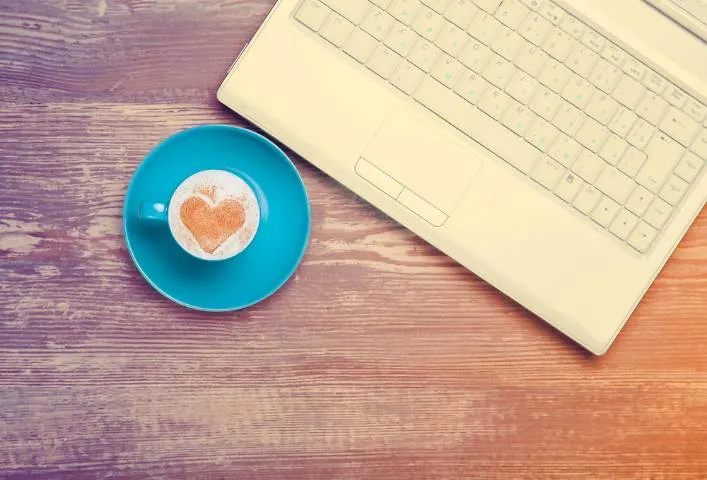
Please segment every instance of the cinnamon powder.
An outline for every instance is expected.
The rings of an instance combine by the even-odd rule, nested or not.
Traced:
[[[200,197],[190,197],[181,205],[180,216],[183,223],[191,232],[204,251],[211,254],[222,244],[242,227],[245,222],[245,210],[242,204],[236,200],[228,199],[215,206],[211,206]]]
[[[203,185],[205,186],[201,186],[198,190],[198,194],[199,193],[207,197],[213,201],[217,200],[216,199],[216,186],[214,185]]]

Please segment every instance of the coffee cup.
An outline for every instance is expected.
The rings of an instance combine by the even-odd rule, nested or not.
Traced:
[[[186,252],[193,257],[207,261],[222,261],[235,257],[246,249],[254,239],[260,222],[260,207],[255,193],[245,180],[234,173],[223,170],[205,170],[196,173],[185,179],[174,191],[169,199],[147,199],[140,203],[138,217],[147,222],[166,223],[174,240]]]

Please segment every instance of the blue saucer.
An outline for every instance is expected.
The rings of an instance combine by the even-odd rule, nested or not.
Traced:
[[[135,173],[127,190],[124,209],[124,234],[128,249],[139,271],[152,286],[167,298],[186,307],[207,311],[232,311],[252,305],[272,295],[290,278],[301,261],[307,246],[310,230],[310,208],[305,188],[295,166],[278,147],[263,136],[248,130],[224,125],[208,125],[188,129],[165,140],[148,155]],[[261,208],[261,220],[256,236],[246,250],[232,259],[216,262],[201,261],[186,253],[174,240],[166,224],[153,224],[137,218],[140,202],[147,200],[169,201],[171,195],[182,181],[193,174],[206,169],[219,169],[233,172],[245,180],[255,192]]]

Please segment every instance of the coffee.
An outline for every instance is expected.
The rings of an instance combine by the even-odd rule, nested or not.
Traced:
[[[220,170],[208,170],[197,173],[185,180],[176,190],[169,205],[168,218],[170,228],[177,242],[188,252],[196,257],[208,260],[221,260],[235,256],[247,247],[255,236],[260,220],[260,212],[258,202],[252,189],[238,176],[229,172]]]

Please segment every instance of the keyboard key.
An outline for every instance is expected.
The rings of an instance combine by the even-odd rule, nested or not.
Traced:
[[[606,165],[607,164],[595,154],[587,150],[581,152],[578,160],[572,165],[572,171],[590,184],[594,184]]]
[[[370,4],[367,0],[325,0],[325,2],[328,6],[355,24],[360,24],[368,11]]]
[[[582,111],[565,101],[561,100],[561,105],[553,120],[553,124],[566,134],[570,136],[574,137],[577,133],[587,117]]]
[[[690,97],[687,101],[684,111],[698,123],[704,121],[707,117],[707,107],[700,102]]]
[[[597,32],[588,27],[582,39],[582,43],[587,47],[593,51],[597,53],[601,52],[606,41],[604,37]]]
[[[450,0],[422,0],[422,3],[435,11],[439,13],[444,13],[448,6],[449,6]]]
[[[646,92],[646,88],[639,82],[630,76],[622,73],[620,79],[613,93],[614,98],[622,104],[630,109],[635,109],[639,102],[643,97]]]
[[[489,45],[495,34],[499,31],[502,26],[493,16],[483,12],[479,12],[472,21],[471,25],[469,26],[468,31],[474,38],[487,45]]]
[[[429,40],[434,40],[442,29],[446,22],[443,17],[438,14],[431,9],[425,6],[422,6],[418,14],[415,18],[412,24],[412,28],[420,35]]]
[[[599,59],[589,78],[592,83],[604,92],[611,94],[614,90],[622,72],[615,66],[603,59]]]
[[[459,96],[445,87],[434,79],[426,78],[414,94],[415,99],[455,127],[522,172],[527,174],[537,162],[540,156],[540,152],[525,142],[522,138],[508,135],[508,130],[477,108],[466,102],[459,102]]]
[[[643,167],[636,178],[636,181],[654,193],[658,192],[681,158],[683,153],[683,147],[667,136],[663,134],[655,135],[645,150],[648,157]]]
[[[513,101],[510,97],[501,90],[495,87],[491,87],[484,95],[478,105],[481,110],[497,121],[501,119],[512,103]]]
[[[412,29],[398,22],[396,22],[386,37],[384,43],[401,56],[407,56],[410,52],[413,46],[419,37]]]
[[[526,43],[517,33],[505,27],[501,27],[501,28],[492,41],[491,46],[492,50],[509,61],[510,63],[516,57],[520,50]]]
[[[533,170],[531,176],[536,182],[549,190],[553,190],[562,177],[565,171],[564,167],[551,158],[546,156],[541,159]]]
[[[563,30],[555,26],[543,44],[543,49],[552,57],[562,62],[566,60],[572,50],[578,43],[568,34]]]
[[[320,35],[329,41],[334,45],[340,48],[354,29],[354,25],[346,19],[340,15],[335,13],[332,13],[325,22],[320,31]]]
[[[568,33],[578,40],[581,40],[585,33],[587,28],[587,26],[582,22],[575,17],[567,14],[561,24],[561,28]]]
[[[626,206],[633,213],[640,217],[644,215],[649,206],[652,202],[654,198],[653,194],[643,187],[639,185],[634,190],[627,201]]]
[[[602,57],[617,67],[621,67],[623,63],[626,58],[626,52],[616,45],[612,43],[607,41],[607,43],[601,54]]]
[[[599,153],[600,157],[612,165],[617,165],[617,164],[628,148],[628,143],[621,138],[613,134],[611,134],[602,148]]]
[[[516,102],[514,102],[503,117],[502,123],[513,132],[520,136],[524,136],[531,125],[537,117],[528,107]]]
[[[690,151],[686,152],[675,171],[676,174],[681,178],[690,183],[694,182],[702,169],[704,164],[703,160],[699,158]]]
[[[661,76],[649,69],[646,76],[643,80],[644,85],[649,89],[659,95],[662,95],[669,83]]]
[[[344,51],[359,62],[364,63],[368,60],[374,51],[378,44],[372,36],[362,30],[356,29],[347,39],[344,45]]]
[[[649,91],[643,98],[636,109],[636,113],[641,117],[645,119],[653,125],[658,125],[658,124],[665,114],[668,107],[667,102],[659,95]]]
[[[532,11],[537,11],[540,7],[542,3],[543,0],[520,0]]]
[[[543,0],[520,0],[532,11],[537,11],[541,5],[542,1]]]
[[[631,193],[635,185],[632,179],[614,167],[608,166],[602,172],[596,184],[597,188],[617,202],[621,204],[625,203]]]
[[[451,4],[445,12],[445,17],[459,27],[465,30],[467,29],[476,15],[479,11],[477,7],[473,4],[472,0],[452,0]]]
[[[659,125],[660,129],[685,146],[689,146],[701,128],[691,117],[674,107],[670,107],[667,113]]]
[[[549,2],[542,3],[539,9],[540,14],[550,21],[554,25],[559,25],[564,19],[566,14],[562,8],[553,3],[548,1]]]
[[[403,61],[398,66],[389,79],[393,85],[410,96],[415,90],[424,77],[424,72],[409,62]]]
[[[591,218],[600,225],[605,228],[609,226],[616,216],[621,208],[619,204],[618,204],[608,197],[604,196],[600,201],[592,213]]]
[[[535,11],[539,10],[543,0],[521,0],[531,11]]]
[[[584,182],[572,172],[566,171],[555,188],[554,193],[560,198],[570,204],[575,198],[584,184]]]
[[[598,152],[603,146],[610,133],[608,129],[591,118],[587,118],[578,132],[576,138],[579,142],[581,144],[593,152]]]
[[[508,27],[514,30],[517,30],[525,18],[529,15],[530,11],[527,6],[526,6],[518,0],[504,0],[500,7],[495,14],[496,19]]]
[[[330,14],[331,10],[318,0],[306,0],[296,13],[295,18],[314,31],[318,31]]]
[[[618,168],[627,175],[634,178],[647,159],[647,155],[643,152],[636,149],[635,147],[629,146],[628,148],[617,164]]]
[[[429,72],[437,62],[441,55],[441,51],[432,43],[426,40],[421,40],[416,43],[408,57],[408,60],[425,72]]]
[[[534,96],[533,97],[530,104],[530,108],[537,114],[547,120],[552,120],[563,102],[559,96],[546,87],[539,85]]]
[[[644,120],[639,118],[632,129],[627,138],[628,142],[640,150],[644,149],[657,130],[650,124]]]
[[[518,30],[518,33],[527,40],[536,45],[542,45],[554,26],[546,19],[537,13],[533,12],[527,17]]]
[[[461,79],[453,90],[473,105],[477,105],[485,93],[491,86],[481,75],[467,69],[464,74],[462,74]]]
[[[554,92],[559,93],[562,89],[565,83],[569,80],[571,73],[569,69],[562,64],[553,59],[550,59],[537,78],[541,83],[554,91]]]
[[[638,218],[627,210],[622,209],[618,214],[612,223],[609,229],[611,233],[612,233],[620,239],[625,241],[636,226],[640,220]]]
[[[483,76],[491,83],[501,89],[505,89],[508,84],[517,71],[516,67],[509,61],[495,54],[490,60],[483,72]]]
[[[618,103],[609,95],[597,90],[593,95],[590,102],[586,107],[586,113],[599,122],[604,125],[608,125],[610,121],[614,116],[618,109]]]
[[[638,60],[633,57],[629,56],[625,62],[622,67],[623,72],[634,78],[636,81],[642,82],[645,75],[646,67]]]
[[[366,64],[369,68],[383,78],[388,79],[400,62],[401,58],[399,55],[387,47],[380,44]]]
[[[360,27],[379,41],[385,38],[396,21],[387,13],[377,8],[372,8]]]
[[[670,205],[659,198],[655,198],[644,216],[644,220],[656,229],[661,229],[667,222],[672,210]]]
[[[577,210],[586,215],[589,215],[598,203],[602,196],[601,192],[592,185],[584,183],[574,200],[573,205]]]
[[[610,130],[620,137],[625,137],[631,129],[637,120],[637,116],[634,112],[623,107],[619,107],[618,111],[609,125]]]
[[[581,145],[573,139],[564,134],[560,134],[556,141],[552,145],[548,152],[550,156],[568,168],[572,166],[583,149]]]
[[[528,44],[522,48],[520,53],[515,60],[515,64],[520,68],[533,77],[537,77],[548,61],[550,57],[542,49],[531,44]]]
[[[649,225],[644,222],[639,222],[638,226],[634,230],[629,239],[629,245],[641,253],[647,252],[657,235],[657,231]]]
[[[481,73],[488,63],[491,58],[492,54],[491,50],[486,46],[480,42],[474,39],[472,39],[466,46],[459,57],[463,64],[472,70],[477,73]]]
[[[546,152],[559,134],[559,131],[550,123],[540,118],[538,118],[532,125],[526,134],[525,137],[529,142],[541,151]]]
[[[568,67],[583,78],[587,78],[592,72],[600,57],[596,53],[585,46],[580,44],[576,46],[565,62]]]
[[[584,109],[593,97],[597,90],[589,81],[575,74],[571,74],[571,77],[562,90],[562,97],[580,109]]]
[[[689,149],[703,159],[707,159],[707,126],[702,130],[693,143]]]
[[[672,175],[663,187],[659,195],[664,200],[672,206],[676,206],[682,199],[689,188],[689,184],[677,176],[676,175]]]
[[[469,70],[467,70],[461,75],[461,79],[454,88],[455,92],[463,97],[465,100],[473,105],[477,105],[484,94],[492,86],[480,75]]]
[[[453,88],[461,76],[466,70],[460,62],[453,58],[443,53],[439,60],[431,72],[433,77],[445,85],[449,88]]]
[[[388,8],[388,12],[399,21],[404,24],[409,26],[422,8],[422,6],[419,0],[393,0],[392,5]],[[352,1],[350,0],[336,0],[344,3]],[[358,3],[361,0],[357,0],[351,3]]]
[[[526,73],[522,71],[517,71],[506,88],[506,92],[521,103],[527,105],[537,89],[539,84],[537,80]]]
[[[663,95],[668,102],[675,107],[682,109],[686,104],[688,96],[684,91],[677,87],[673,85],[669,85],[666,91]]]
[[[482,9],[491,14],[493,14],[498,8],[502,0],[475,0],[475,3]]]
[[[447,22],[436,40],[436,45],[451,56],[456,57],[459,55],[470,39],[470,37],[461,29],[453,23]]]

